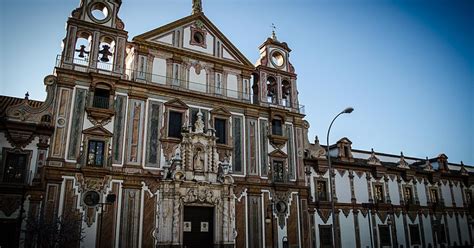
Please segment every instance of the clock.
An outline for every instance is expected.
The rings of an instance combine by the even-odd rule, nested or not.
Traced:
[[[271,52],[271,61],[272,63],[275,67],[280,68],[284,66],[285,62],[285,58],[282,52],[278,51],[279,50],[275,50]]]

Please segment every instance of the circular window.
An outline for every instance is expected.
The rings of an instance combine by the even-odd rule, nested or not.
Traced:
[[[84,198],[83,200],[86,205],[92,207],[98,204],[100,200],[100,196],[98,192],[94,191],[89,191],[85,193]]]
[[[279,67],[283,66],[284,62],[284,57],[282,53],[278,51],[274,51],[271,55],[271,59],[272,63],[276,66]]]
[[[287,209],[287,204],[283,201],[279,201],[278,203],[277,201],[275,208],[278,213],[285,213]]]
[[[194,32],[193,36],[193,40],[195,43],[202,44],[204,41],[204,36],[202,32],[201,32],[195,31],[197,32]]]
[[[91,4],[89,10],[89,17],[93,20],[100,23],[103,23],[109,20],[110,18],[110,10],[108,6],[103,3],[99,2],[97,2]]]

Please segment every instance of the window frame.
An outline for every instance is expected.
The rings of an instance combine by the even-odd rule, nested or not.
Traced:
[[[381,247],[388,246],[392,246],[391,234],[390,227],[389,225],[380,225],[379,223],[378,228],[378,232],[379,236],[380,244]],[[388,234],[388,237],[386,237],[382,236],[382,234],[381,230],[384,229],[386,229],[386,234]],[[388,241],[388,243],[384,242],[387,241]],[[385,230],[384,230],[384,234],[385,234]],[[385,238],[382,238],[383,237]]]
[[[382,183],[374,183],[373,186],[373,199],[376,204],[379,203],[386,203],[386,199],[385,192],[384,184]],[[381,194],[382,199],[381,201],[377,199],[377,195],[376,192],[379,186],[382,192],[382,196]]]
[[[88,166],[101,168],[105,167],[106,163],[106,146],[107,142],[104,142],[106,141],[100,139],[96,139],[92,138],[87,140],[87,145],[86,164]],[[97,148],[99,143],[102,143],[101,165],[95,163],[96,161],[97,163]],[[90,161],[90,154],[91,144],[92,142],[96,143],[95,146],[94,159],[94,164],[89,163]]]
[[[333,231],[332,224],[328,225],[323,225],[319,224],[318,226],[318,230],[320,243],[320,248],[331,248],[333,243]],[[320,237],[329,237],[329,243],[327,244],[322,242],[325,241]],[[322,230],[326,230],[324,231],[328,233],[322,233]]]
[[[421,238],[420,229],[418,224],[409,224],[409,228],[410,242],[411,245],[421,245]],[[417,235],[417,240],[414,240],[413,233],[414,235],[414,230],[416,227]]]
[[[226,145],[228,144],[228,120],[220,117],[214,117],[213,120],[213,125],[214,127],[217,140],[216,141],[217,144]],[[219,131],[218,133],[217,124],[219,121],[222,125],[223,123],[223,137],[224,135],[223,141],[221,138],[219,134],[218,136]]]
[[[167,127],[167,131],[166,133],[168,138],[173,139],[177,139],[181,140],[182,138],[181,129],[182,131],[184,116],[184,112],[174,109],[168,109],[167,112],[167,124],[166,122]],[[170,124],[171,120],[171,114],[176,112],[177,116],[180,116],[180,120],[181,124],[179,127],[179,134],[176,136],[172,136],[170,132],[171,132]],[[173,126],[175,126],[174,124]]]
[[[4,147],[2,151],[2,161],[0,173],[0,178],[2,183],[15,184],[22,184],[27,183],[27,180],[29,180],[28,175],[28,171],[31,165],[32,151],[30,150],[26,150],[15,148],[6,148]],[[11,181],[9,182],[5,181],[6,169],[8,155],[11,155],[9,154],[20,155],[24,155],[26,156],[25,163],[23,170],[23,177],[21,181]]]
[[[328,179],[324,178],[314,178],[315,199],[315,201],[321,202],[325,202],[329,201],[329,192],[328,183]],[[319,194],[319,183],[324,183],[325,185],[325,199],[320,199]]]
[[[404,203],[407,204],[414,204],[415,202],[414,195],[414,191],[412,186],[410,185],[404,185],[403,188],[403,195]],[[409,190],[410,194],[410,199],[407,199],[406,195],[407,197],[406,191]]]

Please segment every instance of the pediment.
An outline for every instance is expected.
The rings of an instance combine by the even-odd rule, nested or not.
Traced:
[[[187,105],[181,100],[177,98],[176,98],[174,99],[173,99],[165,103],[165,104],[167,107],[171,107],[181,109],[187,109],[189,108],[188,105]]]
[[[210,111],[212,115],[219,115],[228,117],[231,116],[231,113],[226,109],[222,107],[218,107],[218,108],[213,109]]]
[[[240,64],[246,66],[254,67],[253,65],[224,35],[203,13],[199,13],[178,20],[163,26],[137,36],[133,38],[133,41],[144,44],[153,44],[173,48],[175,48],[213,57],[217,59],[223,60]],[[199,44],[193,42],[192,34],[194,34],[195,30],[203,31],[204,37],[204,42]]]
[[[337,143],[352,144],[352,142],[346,137],[345,137],[341,138],[341,139],[337,141]]]
[[[113,136],[113,134],[102,126],[95,126],[90,128],[89,128],[83,131],[84,134],[92,135],[96,136],[100,136],[111,137]]]
[[[269,154],[270,157],[282,158],[286,158],[288,157],[287,154],[282,151],[278,149],[275,150],[270,153]]]

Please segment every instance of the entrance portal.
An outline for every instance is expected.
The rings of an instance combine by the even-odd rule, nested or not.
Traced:
[[[210,207],[200,207],[188,206],[184,208],[183,239],[183,248],[194,248],[213,247],[213,232],[214,222],[213,218],[214,214],[214,208]]]

